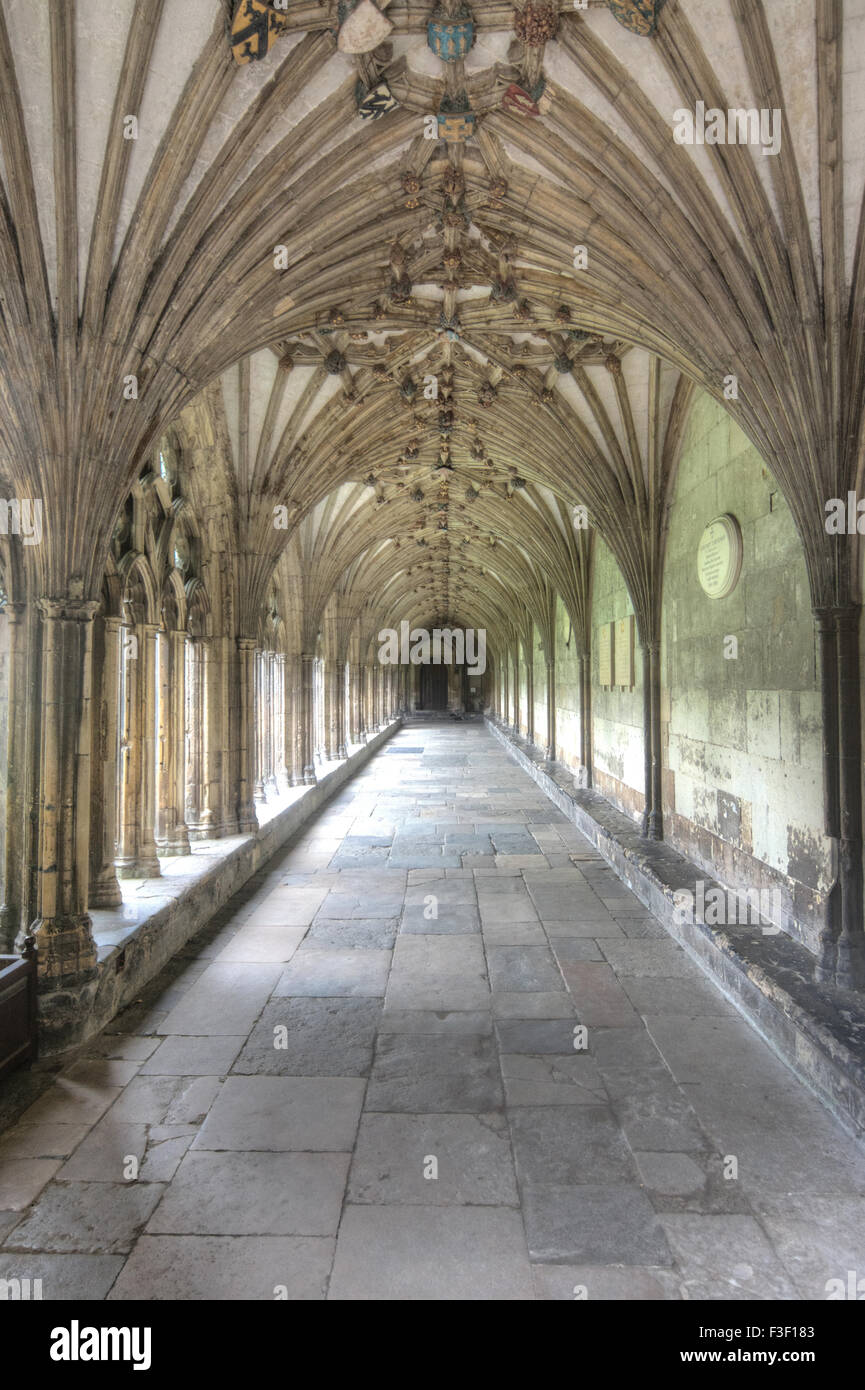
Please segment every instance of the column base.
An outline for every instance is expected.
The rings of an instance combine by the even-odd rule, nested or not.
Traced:
[[[836,942],[837,954],[835,972],[835,982],[839,987],[854,990],[861,990],[865,984],[865,941],[861,936],[854,938],[843,936]]]
[[[161,877],[161,869],[158,860],[147,859],[138,859],[116,860],[115,866],[118,879],[152,878]]]
[[[308,766],[303,769],[303,781],[304,785],[313,785],[317,784],[317,778],[316,771],[314,766]]]
[[[175,827],[170,839],[163,841],[157,841],[157,846],[160,857],[178,857],[188,855],[190,851],[190,838],[188,828],[184,825],[180,827]]]
[[[122,894],[114,866],[112,865],[105,869],[90,882],[88,897],[89,906],[99,908],[112,908],[122,905]]]
[[[190,842],[224,837],[226,831],[221,809],[209,809],[194,817],[188,812],[184,822],[188,836]]]
[[[336,756],[337,760],[344,760],[348,757],[348,753],[346,745],[340,744],[337,750]]]
[[[97,971],[97,949],[92,934],[92,921],[88,912],[62,917],[36,919],[27,933],[22,933],[17,944],[22,951],[27,937],[34,941],[38,952],[38,979],[40,992],[79,985],[95,978]]]

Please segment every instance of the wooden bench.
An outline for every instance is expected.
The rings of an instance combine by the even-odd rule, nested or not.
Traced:
[[[32,943],[27,943],[24,956],[0,955],[0,1076],[26,1062],[34,1060],[37,1054],[37,994],[36,949]]]

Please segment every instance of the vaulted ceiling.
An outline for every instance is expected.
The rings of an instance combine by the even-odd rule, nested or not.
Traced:
[[[113,519],[155,437],[184,410],[205,410],[229,460],[237,502],[238,609],[252,625],[285,545],[300,546],[314,612],[337,590],[357,616],[374,598],[378,617],[445,618],[499,628],[515,622],[514,596],[538,614],[557,591],[582,626],[589,540],[572,513],[581,504],[623,569],[645,637],[654,629],[664,522],[687,407],[696,386],[721,400],[762,454],[788,498],[806,548],[815,601],[835,601],[851,586],[823,529],[823,500],[854,486],[862,463],[865,127],[865,0],[602,0],[521,6],[474,0],[470,13],[449,0],[437,12],[416,2],[264,5],[255,0],[25,0],[0,0],[0,475],[20,495],[66,498],[66,519],[27,557],[41,593],[97,593]],[[781,148],[676,143],[675,111],[714,106],[780,109]],[[462,27],[464,53],[447,53],[447,30]]]

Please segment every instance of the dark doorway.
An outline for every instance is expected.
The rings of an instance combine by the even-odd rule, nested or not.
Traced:
[[[427,710],[446,710],[448,705],[448,677],[447,668],[442,664],[421,665],[420,672],[421,677],[420,684],[421,708]]]

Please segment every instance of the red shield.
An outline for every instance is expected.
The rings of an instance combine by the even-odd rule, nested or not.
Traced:
[[[526,91],[515,84],[511,84],[506,90],[502,99],[502,107],[506,110],[521,115],[536,116],[540,114],[538,105]]]

